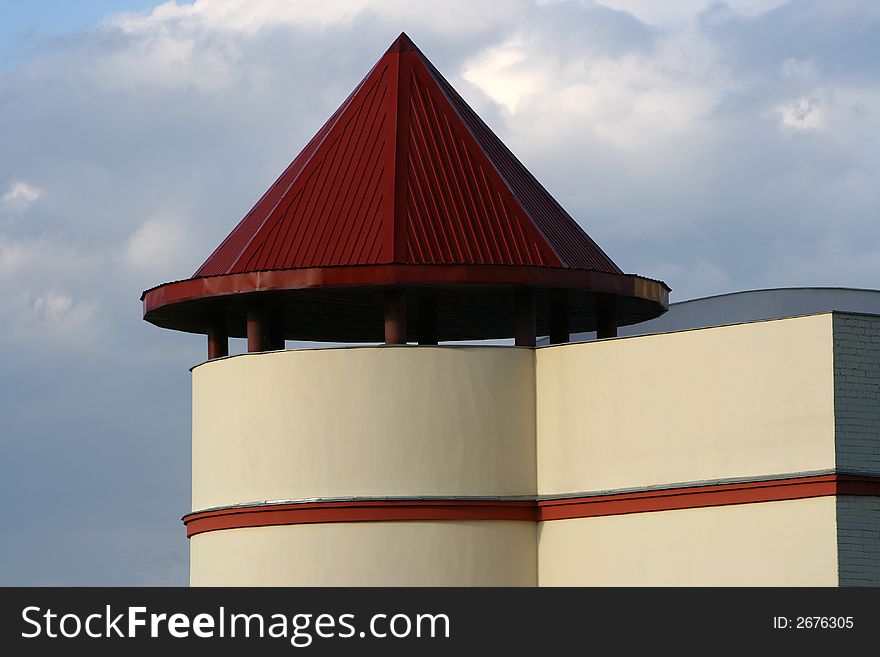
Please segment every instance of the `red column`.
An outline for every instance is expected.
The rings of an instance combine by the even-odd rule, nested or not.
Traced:
[[[208,351],[208,360],[228,356],[228,334],[225,326],[222,321],[218,321],[208,327],[207,331]]]
[[[536,304],[535,291],[528,289],[523,289],[516,292],[515,311],[515,345],[522,346],[534,347],[536,343]]]
[[[249,306],[247,312],[247,332],[248,352],[260,352],[265,350],[266,340],[266,318],[264,310],[258,306]]]
[[[405,344],[407,339],[406,316],[406,302],[405,291],[401,289],[386,290],[385,303],[384,322],[385,344]]]

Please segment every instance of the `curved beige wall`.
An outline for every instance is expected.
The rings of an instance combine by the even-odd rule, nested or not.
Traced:
[[[539,349],[536,358],[538,493],[548,495],[719,479],[806,472],[835,467],[832,314],[813,316]]]
[[[193,370],[193,510],[256,502],[320,498],[549,496],[731,478],[748,478],[829,470],[835,466],[834,377],[832,315],[814,316],[538,349],[507,347],[371,347],[248,354],[204,363]],[[834,497],[532,523],[508,521],[386,521],[313,524],[208,531],[191,538],[191,582],[195,585],[746,585],[837,585],[837,546]]]
[[[645,513],[545,522],[539,527],[539,586],[837,586],[838,580],[835,496],[820,498]]]
[[[395,522],[336,523],[233,529],[199,534],[191,539],[191,585],[247,586],[536,586],[536,524],[530,522],[484,521]]]
[[[255,501],[350,496],[478,496],[533,495],[536,491],[534,353],[530,348],[473,347],[387,347],[291,351],[243,355],[204,363],[193,370],[193,510]]]

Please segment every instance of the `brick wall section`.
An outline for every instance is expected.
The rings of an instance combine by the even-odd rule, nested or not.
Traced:
[[[880,475],[880,316],[834,313],[833,318],[834,394],[836,465],[839,471],[863,472]]]
[[[880,317],[875,316],[835,313],[833,317],[834,395],[836,465],[839,471],[880,474]],[[837,500],[837,525],[839,584],[843,586],[880,586],[880,497],[839,496]]]
[[[880,586],[880,498],[863,496],[838,496],[836,505],[837,509],[838,568],[840,586]]]

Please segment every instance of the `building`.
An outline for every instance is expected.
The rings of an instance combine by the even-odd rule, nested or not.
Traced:
[[[843,585],[880,583],[880,316],[835,312],[633,337],[617,337],[618,329],[662,316],[668,306],[668,287],[660,281],[622,272],[512,155],[405,35],[401,35],[296,159],[194,275],[144,292],[144,319],[162,327],[208,335],[208,361],[193,368],[193,510],[183,518],[191,541],[192,585]],[[383,345],[285,351],[287,339]],[[515,338],[512,346],[448,345],[445,341]],[[228,357],[228,337],[247,338],[249,353]],[[572,343],[571,335],[594,331],[601,340]],[[535,347],[538,335],[549,335],[547,346]]]

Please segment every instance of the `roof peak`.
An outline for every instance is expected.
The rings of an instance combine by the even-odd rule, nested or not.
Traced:
[[[402,31],[395,41],[392,43],[387,52],[389,53],[393,53],[409,51],[418,51],[417,47],[406,33]]]

